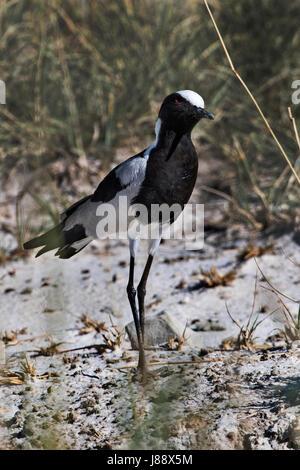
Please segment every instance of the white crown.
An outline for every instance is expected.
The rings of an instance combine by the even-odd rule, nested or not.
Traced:
[[[194,106],[200,107],[203,108],[205,107],[203,98],[198,94],[196,92],[189,90],[182,90],[176,92],[181,95],[183,98],[189,102]]]

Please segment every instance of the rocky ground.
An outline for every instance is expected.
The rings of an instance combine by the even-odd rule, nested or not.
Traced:
[[[164,243],[157,254],[148,286],[146,302],[148,316],[164,311],[188,329],[182,337],[171,340],[162,347],[146,351],[152,374],[147,385],[141,385],[135,373],[137,351],[132,350],[124,327],[132,319],[126,293],[128,269],[128,249],[126,243],[115,241],[96,243],[68,261],[55,259],[51,253],[36,260],[31,256],[8,262],[0,266],[0,384],[0,447],[7,449],[142,449],[295,449],[300,447],[300,349],[295,330],[288,326],[288,313],[270,286],[299,301],[299,279],[300,251],[295,234],[287,234],[276,239],[256,240],[253,248],[245,238],[235,237],[228,231],[211,234],[200,252],[184,251],[181,243],[174,241]],[[280,296],[296,320],[299,305],[291,299]],[[199,340],[199,347],[190,345],[187,332],[192,330]],[[145,257],[141,252],[137,265],[136,277],[141,273]],[[238,338],[240,331],[245,329],[252,311],[248,330]],[[256,319],[260,322],[252,333],[251,327]],[[262,272],[258,270],[253,254]]]

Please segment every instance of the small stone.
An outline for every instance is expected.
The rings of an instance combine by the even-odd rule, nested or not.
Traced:
[[[8,287],[8,289],[7,287],[4,291],[4,294],[9,294],[7,293],[13,292],[16,290],[13,288]]]
[[[156,315],[146,317],[145,322],[145,346],[156,346],[161,344],[168,343],[170,338],[182,338],[184,333],[185,340],[184,344],[197,349],[201,349],[203,346],[202,336],[194,332],[183,323],[182,323],[164,311]],[[138,344],[134,322],[127,324],[125,328],[133,349],[138,349]]]
[[[77,415],[75,412],[72,411],[68,413],[67,417],[67,421],[69,424],[73,424],[76,421]]]
[[[52,417],[54,421],[58,422],[62,422],[63,418],[62,419],[62,415],[60,411],[57,411]]]
[[[194,320],[192,323],[192,329],[195,331],[223,331],[227,329],[217,320],[210,319],[206,320],[202,319],[204,320]]]
[[[291,350],[296,350],[300,349],[300,340],[294,340],[291,345]]]
[[[189,303],[190,299],[187,295],[186,297],[184,297],[181,301],[180,299],[179,304],[185,304]]]
[[[19,293],[22,295],[30,295],[32,293],[32,289],[28,287],[24,289]]]
[[[35,424],[36,420],[32,417],[34,416],[27,416],[25,419],[25,420],[22,432],[23,436],[30,436],[34,435],[35,429]]]
[[[273,366],[271,370],[271,375],[274,376],[278,376],[279,374],[278,368],[275,366]]]
[[[82,401],[81,407],[84,408],[94,407],[96,404],[95,400],[91,398],[89,399],[88,399],[83,402]]]

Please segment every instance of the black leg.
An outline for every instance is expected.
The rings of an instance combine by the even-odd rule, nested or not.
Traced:
[[[139,312],[139,318],[143,343],[144,341],[144,330],[145,320],[144,301],[146,293],[146,285],[148,277],[151,267],[153,259],[153,256],[150,254],[148,257],[146,265],[141,279],[137,289],[138,296]]]
[[[139,360],[138,367],[144,375],[146,368],[145,356],[144,352],[143,337],[141,333],[141,325],[136,305],[136,291],[134,287],[134,267],[135,259],[132,255],[130,258],[130,264],[129,279],[127,287],[127,293],[133,316],[136,329],[137,337],[139,348]]]

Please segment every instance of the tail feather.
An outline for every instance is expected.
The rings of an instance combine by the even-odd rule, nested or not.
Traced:
[[[86,196],[67,209],[61,216],[61,222],[57,225],[47,232],[25,243],[24,244],[24,249],[29,249],[42,247],[35,256],[38,257],[47,252],[56,249],[58,249],[55,255],[61,258],[69,258],[83,249],[93,239],[87,235],[79,213],[79,217],[76,217],[76,213],[77,209],[83,206],[90,198],[90,196]],[[72,227],[66,230],[66,228],[67,221],[69,221],[68,225]],[[74,215],[73,224],[70,221]]]
[[[47,252],[58,248],[56,255],[63,259],[71,257],[83,249],[92,239],[91,237],[87,237],[84,227],[80,224],[74,225],[71,229],[67,230],[64,229],[64,222],[62,222],[44,234],[29,241],[24,244],[24,249],[30,249],[40,247],[42,247],[35,256],[38,257]]]
[[[52,250],[53,249],[59,246],[60,246],[63,241],[62,236],[63,225],[64,224],[60,223],[46,233],[31,240],[30,240],[23,245],[24,249],[31,249],[39,247],[46,245],[51,246],[53,246]]]

